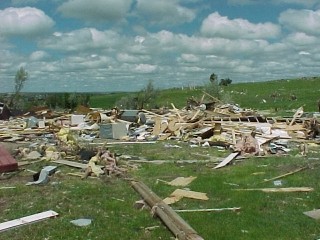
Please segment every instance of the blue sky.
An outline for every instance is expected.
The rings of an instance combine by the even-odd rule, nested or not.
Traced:
[[[320,71],[320,0],[142,0],[0,0],[0,93],[13,91],[14,74],[22,66],[27,70],[30,76],[22,91],[51,92],[59,91],[78,92],[88,91],[95,92],[133,91],[142,89],[151,79],[156,88],[164,88],[201,85],[209,82],[209,77],[213,72],[220,78],[230,78],[235,83],[314,76],[318,76]]]

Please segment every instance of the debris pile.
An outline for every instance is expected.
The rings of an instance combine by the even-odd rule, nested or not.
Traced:
[[[272,154],[287,154],[290,150],[288,145],[289,141],[296,141],[309,140],[320,141],[320,131],[319,120],[315,117],[304,117],[303,108],[299,108],[291,118],[276,118],[266,117],[250,109],[243,109],[236,105],[222,103],[216,99],[210,102],[204,103],[204,98],[200,101],[189,99],[186,107],[178,110],[173,103],[171,109],[159,109],[151,111],[145,110],[122,110],[115,108],[110,110],[92,109],[81,106],[76,109],[73,113],[55,112],[47,108],[38,108],[22,116],[16,117],[11,117],[7,120],[0,120],[0,141],[19,144],[12,157],[21,160],[39,160],[56,161],[60,160],[74,161],[86,165],[82,179],[89,176],[112,175],[123,175],[127,170],[119,166],[115,155],[106,146],[112,143],[150,142],[168,140],[176,140],[188,143],[193,147],[221,147],[237,153],[234,157],[242,157]],[[303,154],[307,153],[307,147],[304,143],[301,150]]]

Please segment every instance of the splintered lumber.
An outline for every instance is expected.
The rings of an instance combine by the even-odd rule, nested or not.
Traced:
[[[280,175],[273,178],[267,179],[266,179],[262,182],[267,182],[275,180],[281,178],[288,176],[301,171],[307,168],[305,167],[301,167],[303,168],[299,168],[293,171],[289,172],[285,174]]]
[[[177,189],[172,193],[171,193],[169,197],[166,198],[162,201],[169,205],[170,204],[172,204],[180,200],[185,197],[188,198],[200,200],[208,200],[206,193],[192,191],[181,189]]]
[[[232,153],[227,157],[220,163],[216,166],[215,165],[214,169],[217,169],[225,166],[235,158],[239,153],[240,152],[236,152]]]
[[[140,110],[151,115],[158,116],[158,117],[162,117],[162,115],[157,114],[153,112],[149,111],[145,109]]]
[[[183,240],[203,240],[203,238],[192,228],[170,207],[162,201],[162,199],[158,196],[142,182],[132,181],[132,186],[143,198],[146,203],[151,207],[154,214],[159,217],[174,235],[176,239]]]
[[[211,98],[215,101],[219,103],[222,103],[222,101],[215,97],[204,91],[202,91],[202,92]]]
[[[303,112],[303,107],[299,107],[301,108],[298,108],[293,117],[293,118],[290,123],[289,126],[292,126],[295,121],[297,118],[302,116]]]
[[[48,218],[52,218],[58,216],[58,213],[55,212],[51,210],[50,210],[48,211],[47,211],[24,217],[17,219],[9,221],[2,223],[0,223],[0,232],[5,231],[10,229],[28,224],[29,224],[43,220]]]
[[[307,187],[289,187],[287,188],[262,188],[244,189],[235,189],[233,190],[240,191],[261,191],[269,193],[276,192],[309,192],[314,190],[313,188]]]

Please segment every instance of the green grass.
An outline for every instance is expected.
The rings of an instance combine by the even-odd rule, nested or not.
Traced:
[[[191,148],[185,143],[180,143],[181,148],[167,148],[163,142],[155,144],[118,146],[112,147],[112,151],[121,154],[128,154],[153,159],[166,159],[169,163],[159,165],[149,164],[137,164],[139,170],[130,170],[129,176],[140,180],[150,187],[159,197],[164,198],[170,195],[176,188],[157,181],[157,179],[170,181],[179,176],[194,176],[198,177],[187,187],[191,190],[208,193],[209,201],[183,199],[171,206],[175,209],[222,208],[227,207],[241,207],[240,212],[216,212],[180,213],[179,215],[187,222],[205,239],[315,239],[320,236],[320,227],[319,222],[304,215],[303,212],[319,208],[318,201],[320,194],[319,160],[312,160],[294,155],[289,156],[247,159],[218,170],[212,169],[213,163],[178,164],[171,159],[196,159],[190,152],[211,156],[227,156],[229,151],[220,152],[215,148]],[[81,180],[77,177],[67,175],[68,172],[77,172],[77,170],[67,167],[59,167],[60,171],[51,177],[50,183],[42,186],[24,186],[26,182],[31,180],[30,173],[24,172],[10,180],[0,181],[0,187],[7,186],[16,186],[16,189],[0,190],[1,208],[0,222],[51,209],[61,214],[57,219],[50,219],[1,233],[1,239],[126,239],[170,239],[172,235],[159,219],[153,218],[148,210],[138,210],[133,207],[135,201],[139,200],[140,196],[131,187],[129,182],[123,179],[114,177],[108,178]],[[241,188],[251,188],[274,187],[273,182],[261,183],[264,179],[271,178],[293,170],[302,166],[309,166],[310,168],[283,179],[283,187],[313,187],[315,191],[307,193],[266,193],[258,191],[235,191]],[[86,227],[76,227],[69,222],[78,218],[89,218],[93,220],[91,225]],[[34,170],[40,169],[45,163],[28,167]],[[146,231],[145,227],[160,226],[152,231]],[[317,157],[319,152],[316,148],[310,157]]]
[[[274,115],[287,115],[292,116],[292,112],[303,105],[305,112],[313,112],[317,111],[317,102],[320,97],[320,78],[305,78],[301,79],[294,79],[249,83],[235,83],[225,87],[222,86],[223,94],[229,102],[237,104],[241,107],[259,110],[269,110]],[[203,91],[207,91],[208,89],[204,87],[198,87],[195,89],[186,88],[182,89],[170,89],[160,91],[157,100],[158,106],[172,108],[171,103],[172,103],[178,108],[186,107],[187,99],[193,96],[196,99],[200,100],[203,95]],[[91,97],[90,105],[93,107],[114,107],[118,99],[132,93],[113,93],[115,94],[97,95]],[[294,95],[298,98],[295,100],[291,100],[291,95]],[[210,97],[206,96],[204,100],[211,101]],[[276,95],[276,97],[272,97],[272,95]]]

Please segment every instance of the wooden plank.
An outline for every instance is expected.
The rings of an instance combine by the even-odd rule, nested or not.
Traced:
[[[320,209],[317,209],[315,210],[304,212],[304,214],[314,219],[319,220],[320,218]]]
[[[235,189],[233,190],[240,191],[261,191],[269,193],[276,192],[309,192],[314,190],[313,188],[307,187],[289,187],[287,188],[263,188],[245,189]]]
[[[56,160],[51,162],[61,164],[77,168],[83,169],[87,168],[88,164],[85,164],[73,161],[63,160]]]
[[[182,199],[183,198],[189,198],[199,200],[207,200],[209,199],[206,194],[206,193],[192,191],[181,189],[176,189],[172,194],[171,192],[170,196],[162,200],[164,202],[169,205],[174,203]]]
[[[273,178],[267,179],[266,179],[262,182],[267,182],[275,180],[281,178],[288,176],[301,171],[307,168],[305,167],[301,167],[303,168],[299,168],[295,170],[282,175],[277,176]]]
[[[5,222],[0,224],[0,232],[4,231],[17,227],[36,222],[47,219],[48,218],[52,218],[58,216],[58,213],[55,212],[51,210],[50,210],[48,211],[47,211],[35,214],[17,219]]]
[[[230,208],[220,208],[204,209],[179,209],[174,211],[179,212],[187,212],[185,213],[194,212],[212,212],[229,211],[238,211],[242,208],[238,207],[234,207]]]
[[[295,121],[297,118],[302,116],[303,112],[303,107],[299,107],[301,108],[298,108],[293,117],[293,118],[290,123],[289,126],[292,126]]]
[[[215,167],[213,168],[216,169],[217,169],[225,166],[233,160],[239,153],[240,152],[236,152],[232,153],[227,157],[220,163]]]

